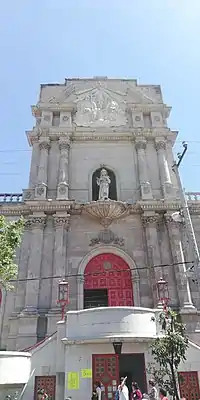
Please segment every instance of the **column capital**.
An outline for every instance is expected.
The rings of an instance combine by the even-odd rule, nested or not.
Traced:
[[[146,148],[146,140],[144,138],[140,138],[139,140],[139,138],[135,140],[135,146],[137,150],[145,150]]]
[[[65,137],[61,137],[58,142],[59,142],[59,148],[61,151],[64,150],[69,150],[70,144],[70,139],[67,135],[67,137],[63,138]]]
[[[50,146],[50,142],[49,138],[41,138],[39,141],[39,146],[40,150],[49,150]]]
[[[175,219],[173,219],[171,214],[166,213],[165,215],[164,213],[164,218],[166,223],[169,227],[176,228],[180,229],[183,224],[183,221],[182,223],[174,220]]]
[[[144,228],[145,226],[145,228],[149,226],[153,226],[152,227],[156,226],[156,225],[160,220],[160,216],[158,215],[142,215],[141,218],[142,224]]]
[[[163,138],[156,138],[155,141],[155,146],[157,151],[161,150],[165,150],[166,148],[166,140]]]
[[[31,216],[26,220],[25,225],[27,228],[28,229],[39,229],[43,230],[46,224],[46,216]]]
[[[54,225],[56,229],[62,227],[66,228],[68,231],[70,219],[70,214],[67,214],[63,216],[54,214],[53,216],[54,224]]]

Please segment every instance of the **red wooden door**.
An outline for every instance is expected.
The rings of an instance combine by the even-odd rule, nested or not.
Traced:
[[[103,385],[105,389],[105,398],[109,400],[109,399],[113,399],[114,400],[116,390],[119,383],[119,367],[118,356],[113,354],[109,355],[109,354],[102,355],[104,354],[96,354],[91,357],[93,357],[92,362],[93,368],[92,366],[93,380],[93,384],[94,386],[95,382],[100,381]]]
[[[179,375],[179,384],[181,397],[183,398],[183,397],[187,399],[188,400],[199,400],[200,396],[199,384],[198,379],[198,372],[193,372],[189,371],[191,372],[180,372]]]
[[[48,395],[49,396],[49,400],[55,400],[56,381],[56,376],[36,376],[35,379],[35,385],[34,396],[34,400],[37,400],[38,398],[37,394],[39,389],[44,389]]]
[[[85,269],[84,276],[84,289],[108,289],[108,306],[133,306],[133,292],[132,287],[131,272],[129,267],[127,263],[120,257],[114,254],[110,253],[104,253],[96,256],[90,260]]]

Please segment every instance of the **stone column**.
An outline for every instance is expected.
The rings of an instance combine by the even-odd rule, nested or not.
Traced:
[[[27,275],[28,269],[28,264],[30,252],[31,236],[31,225],[29,220],[26,220],[24,230],[22,243],[20,249],[19,267],[18,276],[19,281],[18,281],[17,285],[17,289],[15,297],[15,312],[21,312],[23,308],[24,310],[25,304],[26,282]]]
[[[29,223],[32,231],[31,234],[31,241],[29,259],[28,265],[27,282],[26,287],[25,306],[25,310],[22,312],[26,311],[31,312],[29,311],[37,312],[38,300],[39,293],[40,273],[41,262],[42,258],[43,240],[43,233],[46,221],[46,216],[42,215],[43,216],[34,216],[29,219]]]
[[[35,199],[46,199],[47,191],[48,168],[48,153],[50,146],[50,142],[49,138],[40,138],[39,144],[40,152],[40,159],[39,164],[37,181],[37,185],[35,189]]]
[[[152,289],[153,303],[154,307],[157,307],[159,305],[159,301],[157,291],[157,283],[163,275],[163,270],[161,266],[161,258],[160,253],[158,236],[157,227],[158,217],[155,213],[151,214],[145,213],[142,217],[142,221],[145,231],[145,235],[146,239],[148,263],[150,278],[151,282],[150,283]]]
[[[52,285],[51,296],[51,309],[48,314],[48,334],[55,332],[56,328],[56,324],[59,320],[61,311],[60,307],[57,303],[58,297],[58,287],[59,281],[65,278],[67,272],[66,269],[67,260],[66,256],[67,250],[67,233],[69,225],[69,214],[64,215],[54,214],[55,237],[54,246],[53,269]]]
[[[60,153],[59,174],[59,178],[57,190],[57,200],[68,200],[68,190],[69,186],[68,177],[68,164],[69,154],[70,142],[69,138],[60,138],[59,143]]]
[[[136,140],[135,144],[136,146],[138,161],[138,167],[139,179],[141,194],[142,199],[153,199],[151,185],[148,178],[147,166],[146,159],[146,155],[145,151],[146,147],[146,140],[141,138],[141,139]]]
[[[169,168],[168,163],[166,156],[166,143],[164,138],[159,138],[155,140],[156,146],[156,148],[158,156],[158,165],[160,173],[161,185],[163,193],[164,198],[172,197],[173,193],[173,188],[171,180]]]
[[[171,215],[165,214],[165,218],[168,230],[169,237],[173,261],[176,265],[170,268],[174,268],[177,287],[180,308],[184,310],[191,309],[195,308],[192,301],[191,292],[189,283],[188,279],[185,275],[186,269],[184,256],[181,238],[180,223],[173,221]]]
[[[17,341],[17,349],[25,348],[32,345],[36,343],[37,339],[37,322],[39,314],[38,313],[38,304],[40,284],[40,270],[42,254],[43,242],[43,232],[46,220],[46,218],[43,214],[43,216],[34,216],[29,219],[29,223],[32,231],[30,241],[30,249],[28,267],[27,279],[26,283],[25,306],[19,316],[19,327]]]

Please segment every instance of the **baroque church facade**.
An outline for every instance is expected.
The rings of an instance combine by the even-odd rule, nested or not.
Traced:
[[[166,123],[172,109],[163,102],[161,88],[157,85],[139,85],[136,80],[97,77],[90,79],[66,79],[64,84],[42,84],[38,101],[32,108],[35,123],[33,129],[26,132],[32,155],[28,188],[23,190],[22,198],[11,196],[11,202],[6,195],[0,206],[0,213],[11,219],[23,216],[25,220],[25,229],[20,250],[17,255],[19,267],[18,279],[14,291],[3,295],[1,310],[1,348],[18,351],[29,348],[62,330],[57,336],[68,349],[64,364],[69,360],[70,367],[61,367],[55,374],[77,370],[78,358],[82,369],[93,370],[93,379],[102,378],[100,371],[106,369],[116,371],[116,360],[114,356],[109,359],[108,354],[115,354],[112,344],[117,341],[124,344],[122,353],[128,355],[134,354],[141,371],[145,369],[143,363],[148,341],[157,332],[150,321],[159,304],[157,284],[161,277],[168,281],[170,305],[173,309],[179,310],[186,325],[190,339],[197,345],[200,341],[198,326],[199,314],[198,288],[194,281],[186,278],[184,261],[192,261],[186,245],[184,226],[173,220],[172,214],[180,209],[180,190],[173,169],[174,159],[172,150],[178,133],[170,129]],[[61,317],[61,311],[57,301],[59,281],[64,278],[69,282],[69,300],[67,321],[57,324]],[[189,202],[198,243],[200,239],[200,203],[196,200]],[[114,373],[112,383],[108,380],[104,382],[107,392],[109,387],[115,387],[118,377]],[[128,362],[124,359],[121,363],[120,372],[129,373],[124,369]],[[56,385],[65,388],[65,393],[75,395],[57,380]],[[141,386],[145,391],[146,379],[142,372]]]

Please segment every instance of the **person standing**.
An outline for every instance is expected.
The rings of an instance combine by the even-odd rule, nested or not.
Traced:
[[[158,400],[158,391],[156,387],[155,386],[155,382],[153,380],[149,380],[149,390],[150,388],[148,395],[150,400]]]
[[[142,398],[143,397],[138,385],[135,381],[134,383],[133,381],[132,386],[131,400],[141,400]]]
[[[126,387],[126,383],[127,377],[121,377],[120,381],[121,381],[120,385],[118,387],[119,396],[119,400],[129,400],[129,391],[127,385]]]
[[[165,389],[161,388],[160,388],[159,392],[159,396],[161,400],[168,400],[167,395],[167,393]]]

